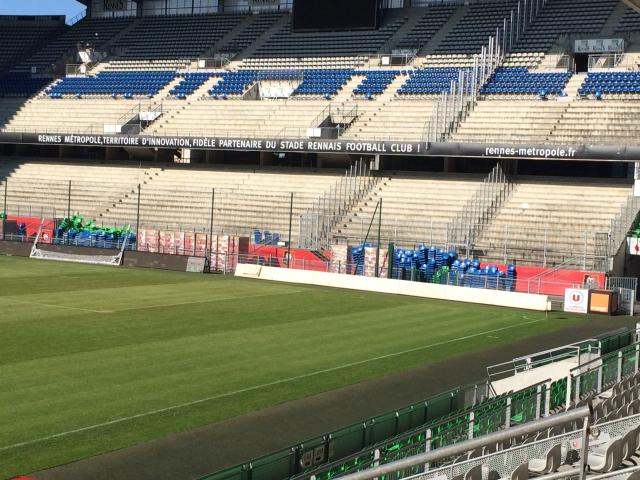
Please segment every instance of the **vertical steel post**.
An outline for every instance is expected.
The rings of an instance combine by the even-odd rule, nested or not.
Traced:
[[[141,184],[138,184],[137,191],[137,204],[136,225],[136,235],[138,239],[139,237],[140,215],[141,191]],[[136,246],[136,250],[138,247],[138,242],[137,241]]]
[[[8,179],[5,179],[4,192],[4,204],[3,208],[2,227],[2,239],[5,240],[6,236],[6,229],[7,211],[7,207],[8,185]]]
[[[291,244],[292,224],[293,206],[294,194],[295,193],[291,192],[290,197],[290,203],[289,220],[288,243],[288,250],[287,259],[288,257],[287,267],[290,268],[291,262]]]
[[[379,277],[380,252],[381,233],[382,215],[382,197],[379,201],[378,224],[377,246],[376,253],[375,276],[375,277]]]
[[[214,215],[215,193],[215,188],[212,188],[211,207],[210,215],[209,236],[209,257],[211,258],[212,254],[213,240],[213,225]]]
[[[70,220],[71,217],[71,193],[72,183],[70,179],[68,182],[68,194],[67,211],[67,215]]]

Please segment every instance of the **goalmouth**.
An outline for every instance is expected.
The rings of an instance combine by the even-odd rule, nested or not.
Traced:
[[[128,243],[130,226],[127,227],[127,235],[125,235],[122,245],[119,251],[116,255],[88,255],[59,252],[44,250],[39,248],[39,243],[41,236],[44,223],[43,218],[31,250],[30,257],[34,259],[59,261],[99,265],[121,266],[123,260],[124,252]]]

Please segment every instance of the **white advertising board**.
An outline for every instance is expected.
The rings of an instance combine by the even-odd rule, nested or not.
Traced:
[[[584,289],[566,289],[565,292],[564,311],[567,312],[577,313],[581,313],[585,314],[588,313],[588,307],[589,291]]]

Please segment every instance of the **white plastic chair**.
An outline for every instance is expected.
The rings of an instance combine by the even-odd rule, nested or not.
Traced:
[[[546,453],[545,458],[533,459],[528,462],[528,471],[537,475],[548,474],[556,471],[560,467],[562,460],[561,453],[562,455],[561,444],[557,444],[550,448]]]

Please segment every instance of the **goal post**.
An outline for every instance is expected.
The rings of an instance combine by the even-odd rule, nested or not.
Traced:
[[[30,257],[35,259],[59,261],[100,265],[121,266],[123,261],[124,253],[128,244],[130,228],[130,224],[127,228],[121,247],[116,255],[101,255],[91,254],[87,255],[79,253],[69,253],[46,250],[39,248],[39,243],[41,236],[44,223],[44,218],[40,225],[38,232],[36,236],[31,250]]]

